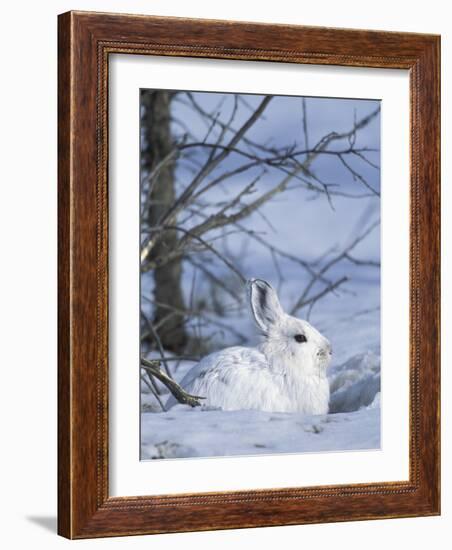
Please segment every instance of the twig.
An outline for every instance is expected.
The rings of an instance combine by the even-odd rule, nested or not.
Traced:
[[[171,357],[166,356],[165,359],[167,361],[183,361],[198,362],[200,361],[200,357],[187,355],[188,356],[169,356]],[[159,359],[155,359],[156,361],[160,361]]]
[[[339,154],[338,157],[341,162],[350,173],[351,173],[354,180],[358,180],[367,188],[373,193],[378,196],[380,196],[380,193],[371,186],[364,177],[351,167],[351,165],[345,161],[342,154]]]
[[[353,154],[357,156],[366,163],[375,169],[379,171],[380,170],[380,166],[374,163],[363,154],[360,152],[356,150],[353,150]]]
[[[359,266],[365,266],[380,267],[381,263],[377,261],[371,260],[361,260],[354,257],[347,253],[343,257],[348,260],[352,263]]]
[[[235,225],[248,234],[251,238],[255,240],[272,252],[273,252],[300,265],[302,267],[309,273],[313,276],[318,276],[317,272],[313,269],[310,263],[279,248],[269,243],[259,235],[255,231],[249,230],[239,223],[235,223]],[[320,277],[323,282],[329,283],[329,281]]]
[[[159,222],[161,224],[167,224],[172,222],[181,208],[203,180],[228,156],[230,152],[259,118],[271,100],[273,96],[265,96],[259,105],[253,113],[236,133],[225,148],[215,157],[207,162],[201,169],[192,181]]]
[[[240,332],[225,323],[223,323],[202,312],[198,310],[194,310],[194,311],[178,309],[170,305],[158,302],[147,297],[143,295],[143,298],[152,303],[164,309],[167,309],[186,316],[190,315],[194,317],[201,318],[207,322],[217,326],[222,329],[235,335],[240,341],[242,343],[246,342],[247,338]]]
[[[158,402],[163,411],[166,412],[166,409],[159,395],[151,383],[142,375],[141,374],[141,379],[146,385],[154,396]],[[153,379],[152,378],[148,372],[145,373],[150,377],[151,381]]]
[[[357,237],[341,252],[325,264],[313,277],[309,283],[305,288],[302,294],[293,307],[290,313],[293,314],[306,304],[306,298],[316,281],[320,279],[327,271],[337,263],[345,258],[347,258],[350,251],[358,245],[363,239],[369,235],[372,230],[380,224],[380,220],[377,220],[368,227],[362,234]]]
[[[176,157],[179,155],[180,151],[177,147],[168,153],[146,176],[144,180],[148,182],[148,187],[145,201],[142,210],[141,215],[144,216],[148,209],[151,202],[152,193],[157,177],[160,172],[166,165],[176,161]]]
[[[233,113],[228,122],[224,123],[218,120],[218,125],[222,127],[222,132],[223,136],[228,131],[234,134],[238,131],[232,125],[233,120],[235,117],[235,112],[237,109],[239,102],[243,103],[252,113],[255,109],[247,102],[246,102],[241,94],[234,94],[234,101],[235,101]],[[204,110],[194,98],[192,93],[187,92],[187,96],[195,110],[199,113],[203,122],[205,118],[212,119],[213,115]],[[242,139],[246,145],[264,151],[269,152],[270,150],[244,136]],[[180,100],[183,104],[188,105],[186,102]]]
[[[143,314],[143,318],[144,317],[150,332],[152,335],[157,345],[158,350],[162,359],[163,364],[168,376],[171,376],[171,374],[168,366],[166,362],[164,349],[161,341],[151,321]]]
[[[327,294],[334,291],[342,284],[348,281],[348,277],[345,276],[333,283],[314,296],[304,301],[299,304],[297,309],[300,309],[308,305],[310,305],[308,316],[309,317],[313,306],[316,302]]]
[[[302,99],[302,111],[303,117],[302,117],[305,148],[309,149],[308,129],[307,126],[307,112],[306,99],[304,96]]]
[[[190,230],[177,226],[170,226],[157,226],[153,228],[153,232],[160,231],[173,230],[182,232],[191,238],[199,242],[229,267],[229,269],[235,273],[244,284],[246,279],[242,273],[224,256],[206,241],[196,234],[195,235],[194,230]],[[159,263],[155,262],[150,262],[142,268],[143,271],[147,271],[155,267],[163,265],[169,261],[183,254],[177,252],[172,254],[171,253],[161,258]],[[185,242],[179,244],[186,244],[186,240]]]
[[[201,263],[197,262],[190,257],[186,259],[195,267],[200,270],[213,282],[222,289],[234,299],[237,303],[241,303],[241,298],[231,289],[225,284],[223,280],[218,277],[207,268]]]
[[[171,378],[161,371],[159,367],[161,361],[155,360],[150,361],[142,357],[141,358],[141,364],[142,368],[149,372],[165,385],[178,402],[183,404],[187,404],[193,407],[201,405],[200,400],[205,399],[205,397],[198,396],[189,394],[178,384]]]

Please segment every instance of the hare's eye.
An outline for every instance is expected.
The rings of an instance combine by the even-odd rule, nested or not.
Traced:
[[[307,339],[305,335],[303,334],[296,334],[294,337],[295,341],[299,343],[303,343],[307,342]]]

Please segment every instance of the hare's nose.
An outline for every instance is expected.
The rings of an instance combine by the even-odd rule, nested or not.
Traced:
[[[333,351],[331,343],[328,341],[327,340],[326,346],[326,350],[329,355],[332,355]]]

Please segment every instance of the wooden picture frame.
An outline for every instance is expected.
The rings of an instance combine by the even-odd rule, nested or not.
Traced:
[[[298,524],[431,515],[440,514],[440,145],[439,102],[440,84],[440,37],[432,35],[230,22],[82,12],[70,12],[59,16],[58,113],[58,207],[59,211],[58,276],[59,315],[58,320],[58,533],[69,538],[78,538]],[[411,137],[410,230],[410,432],[409,481],[281,489],[134,497],[109,497],[108,484],[108,106],[107,100],[109,55],[114,53],[194,57],[403,69],[410,72]]]

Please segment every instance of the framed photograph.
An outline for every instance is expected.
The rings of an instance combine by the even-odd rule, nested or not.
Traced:
[[[439,36],[429,35],[80,12],[59,15],[59,281],[59,418],[58,525],[61,536],[79,538],[432,515],[440,514],[440,332]]]

